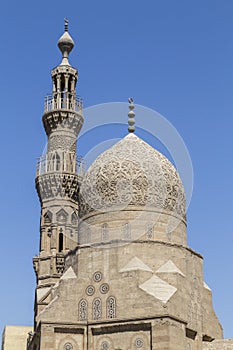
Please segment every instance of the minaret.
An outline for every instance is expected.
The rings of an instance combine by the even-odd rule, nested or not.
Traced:
[[[62,54],[62,61],[60,65],[53,69],[51,73],[53,86],[52,94],[45,98],[43,121],[45,131],[48,137],[47,151],[39,160],[37,165],[36,182],[36,187],[41,205],[40,236],[40,249],[39,256],[34,257],[33,261],[37,279],[37,285],[35,307],[35,315],[43,309],[49,301],[49,292],[51,288],[58,280],[63,272],[64,266],[64,257],[67,252],[76,247],[77,243],[78,229],[78,211],[79,209],[77,200],[80,180],[82,176],[82,163],[77,161],[76,146],[77,137],[83,124],[82,107],[82,101],[76,94],[76,85],[78,77],[78,71],[70,65],[68,59],[69,54],[74,47],[74,43],[68,31],[68,20],[65,19],[65,31],[58,41],[58,46]]]

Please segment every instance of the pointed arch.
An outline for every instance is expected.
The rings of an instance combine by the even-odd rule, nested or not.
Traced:
[[[110,298],[109,296],[106,302],[106,315],[107,319],[111,319],[116,318],[116,300],[114,296],[110,296]]]
[[[58,243],[58,251],[61,252],[63,251],[64,247],[64,237],[62,229],[60,229]]]
[[[78,309],[78,313],[79,317],[78,317],[80,321],[84,321],[87,320],[88,316],[88,304],[86,300],[85,299],[81,299],[79,302]]]
[[[64,223],[66,222],[68,217],[68,214],[63,208],[59,210],[56,214],[56,218],[59,223]]]
[[[78,223],[78,217],[76,213],[77,212],[73,212],[71,216],[71,222],[73,225],[77,225]]]
[[[51,170],[55,171],[59,171],[60,170],[61,160],[60,156],[59,156],[58,152],[54,152],[54,154],[52,156],[52,161],[53,169]]]
[[[52,222],[52,212],[48,210],[44,215],[44,223],[47,224],[51,224]]]
[[[93,320],[98,320],[102,318],[102,302],[100,298],[96,298],[93,300],[92,309],[92,316]]]

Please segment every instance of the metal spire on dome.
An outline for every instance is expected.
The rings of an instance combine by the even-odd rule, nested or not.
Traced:
[[[69,54],[72,50],[74,46],[74,42],[72,38],[68,32],[68,20],[66,17],[64,20],[65,24],[64,27],[65,30],[63,34],[58,41],[58,46],[62,54],[62,60],[61,65],[70,65],[68,59]]]
[[[64,24],[65,22],[64,27],[65,32],[68,32],[68,22],[69,22],[67,18],[64,18]]]
[[[134,127],[135,122],[135,118],[134,120],[135,114],[133,110],[135,106],[134,107],[133,99],[131,96],[128,100],[129,104],[129,110],[130,110],[128,114],[128,130],[131,134],[132,133],[135,131],[135,125]]]

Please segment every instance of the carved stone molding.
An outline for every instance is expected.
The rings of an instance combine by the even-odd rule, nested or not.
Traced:
[[[70,66],[66,65],[65,66],[59,65],[58,67],[54,68],[51,72],[52,77],[56,76],[57,74],[66,73],[73,75],[77,78],[76,79],[78,78],[78,73],[77,69],[74,68]]]
[[[65,110],[51,110],[43,115],[43,122],[46,133],[48,135],[57,130],[63,130],[68,129],[70,130],[77,136],[83,124],[83,119],[84,121],[82,114],[74,111],[70,112]]]
[[[78,174],[54,173],[39,175],[36,179],[36,188],[40,199],[43,204],[43,200],[57,198],[71,199],[77,202],[78,196],[78,191],[79,179]]]

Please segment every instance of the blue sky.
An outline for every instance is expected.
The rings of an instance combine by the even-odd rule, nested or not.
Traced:
[[[232,179],[233,167],[232,157],[233,141],[233,0],[175,0],[121,1],[77,1],[71,0],[66,3],[60,0],[20,1],[4,0],[1,4],[1,52],[0,56],[1,76],[1,126],[0,149],[1,154],[0,209],[1,235],[0,275],[1,279],[0,302],[0,333],[5,324],[29,325],[33,323],[33,305],[35,281],[31,258],[39,251],[39,218],[40,208],[34,185],[36,159],[43,151],[47,139],[41,123],[44,96],[51,91],[50,70],[60,63],[60,53],[56,45],[59,36],[63,33],[63,17],[69,17],[70,31],[76,44],[69,61],[79,69],[78,91],[85,101],[85,107],[108,102],[124,102],[132,95],[136,103],[158,111],[176,127],[188,148],[194,167],[194,192],[188,212],[188,241],[190,246],[204,256],[204,273],[206,282],[212,289],[215,310],[223,326],[226,337],[233,337],[232,322],[233,305],[232,300],[233,277],[232,270],[233,263],[232,259],[233,241],[232,235],[233,193]],[[112,135],[118,137],[122,132],[113,130]]]

